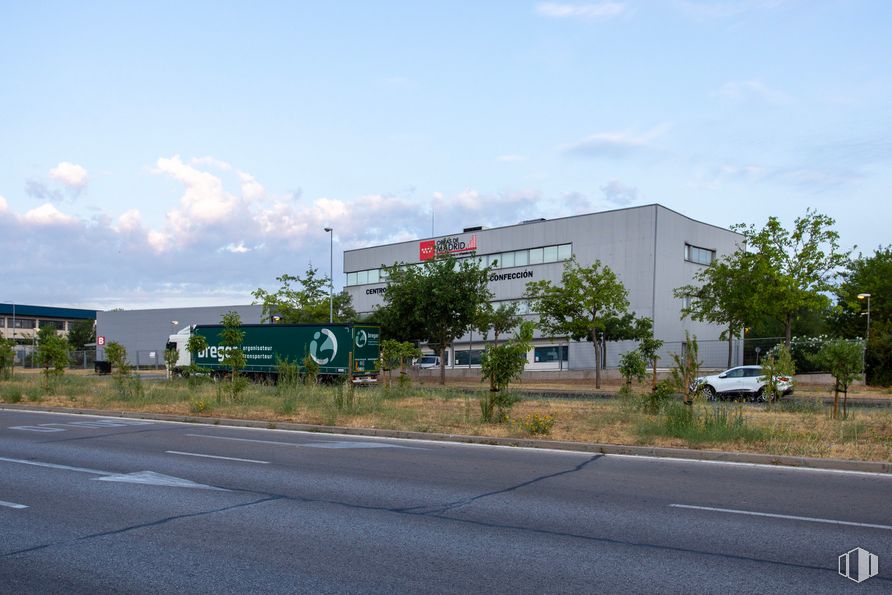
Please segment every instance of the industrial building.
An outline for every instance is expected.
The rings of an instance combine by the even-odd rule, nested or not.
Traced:
[[[68,333],[72,324],[79,321],[88,320],[94,321],[98,313],[94,310],[79,309],[6,303],[0,303],[0,338],[9,339],[14,338],[18,344],[30,344],[35,340],[39,328],[49,326],[53,327],[64,336]]]
[[[359,313],[369,313],[382,303],[386,284],[386,265],[423,263],[438,254],[448,253],[458,257],[476,257],[483,266],[493,266],[488,285],[495,303],[516,302],[527,317],[535,318],[523,296],[528,282],[543,280],[560,283],[565,261],[573,257],[584,267],[597,261],[613,270],[628,291],[630,310],[638,316],[653,319],[655,337],[666,342],[668,351],[685,340],[685,330],[700,339],[716,340],[724,329],[715,325],[680,318],[684,300],[674,297],[674,289],[693,282],[695,274],[715,260],[736,250],[743,243],[743,236],[729,230],[695,220],[657,204],[553,219],[538,219],[498,228],[468,227],[460,233],[346,251],[344,255],[345,287]],[[560,337],[546,337],[538,334],[528,357],[527,370],[588,369],[594,368],[594,351],[589,343],[579,343]],[[449,367],[472,367],[477,364],[485,344],[481,337],[469,333],[448,350]],[[615,344],[607,353],[607,367],[615,366],[625,346]],[[716,352],[717,361],[703,364],[718,367],[724,365],[721,352]]]

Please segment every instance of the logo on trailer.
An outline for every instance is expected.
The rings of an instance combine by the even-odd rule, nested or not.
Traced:
[[[839,574],[857,583],[860,583],[878,574],[878,556],[862,548],[858,547],[847,552],[839,556]]]
[[[360,329],[357,333],[355,342],[357,347],[360,348],[365,347],[368,341],[368,337],[366,331]]]
[[[333,361],[337,353],[338,347],[337,339],[334,333],[329,329],[322,329],[314,334],[314,340],[310,342],[309,349],[309,355],[318,365],[325,365]]]

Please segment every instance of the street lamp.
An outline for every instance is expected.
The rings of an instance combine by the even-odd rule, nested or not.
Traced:
[[[329,289],[330,313],[329,324],[333,323],[333,227],[325,227],[324,231],[328,232],[330,236],[330,280]]]
[[[857,295],[859,300],[867,299],[867,309],[866,313],[867,319],[867,326],[866,331],[865,346],[863,352],[863,368],[865,375],[865,385],[866,383],[866,354],[867,346],[869,341],[870,325],[870,303],[871,293],[861,293]]]

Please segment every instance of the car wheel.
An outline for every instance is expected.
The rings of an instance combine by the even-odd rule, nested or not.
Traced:
[[[704,395],[708,401],[716,401],[716,393],[713,387],[709,385],[705,385],[702,389]]]
[[[756,392],[753,397],[753,401],[756,402],[765,402],[766,398],[765,400],[764,388],[759,388]]]

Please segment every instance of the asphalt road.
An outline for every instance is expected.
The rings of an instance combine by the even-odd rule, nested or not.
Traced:
[[[0,593],[202,592],[423,593],[801,593],[892,592],[892,476],[726,464],[236,428],[0,410]],[[879,556],[879,574],[859,584],[838,575],[838,556],[858,546]]]

